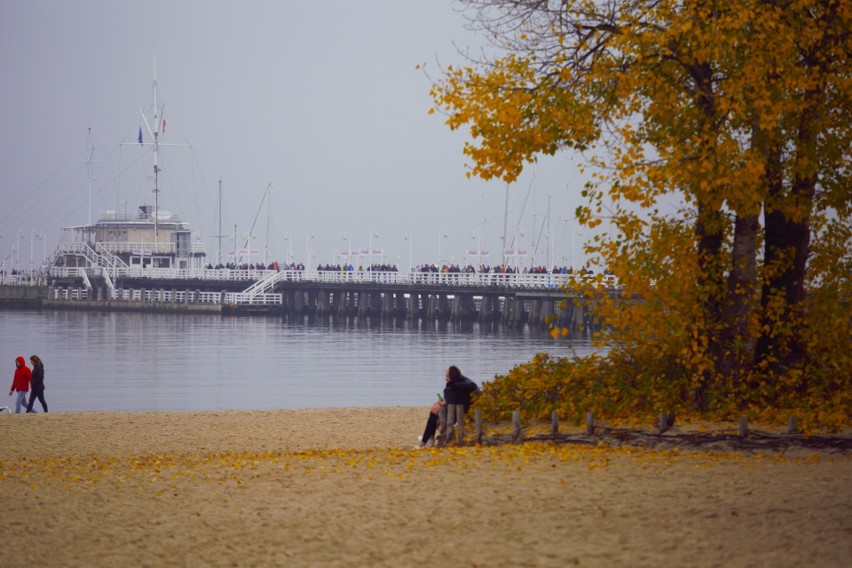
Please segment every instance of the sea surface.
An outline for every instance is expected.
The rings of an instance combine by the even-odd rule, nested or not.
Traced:
[[[74,411],[182,411],[280,409],[431,404],[443,387],[445,367],[454,364],[479,385],[544,351],[555,356],[586,355],[594,350],[587,339],[551,339],[546,329],[511,329],[488,326],[353,320],[337,323],[301,320],[293,322],[271,317],[223,318],[219,316],[62,311],[0,311],[0,379],[0,389],[12,383],[15,357],[39,354],[46,366],[46,398],[51,412]],[[0,406],[15,407],[12,397],[0,401]]]

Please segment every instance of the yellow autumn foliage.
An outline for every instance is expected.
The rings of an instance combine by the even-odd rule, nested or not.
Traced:
[[[464,148],[473,175],[513,182],[526,165],[557,151],[578,151],[592,176],[581,194],[588,202],[576,211],[579,223],[608,230],[585,248],[593,264],[610,271],[620,280],[618,294],[580,281],[566,291],[571,301],[585,300],[605,327],[599,339],[607,354],[573,361],[540,357],[487,384],[479,406],[496,416],[518,408],[542,418],[554,410],[573,420],[590,410],[603,416],[646,418],[664,410],[727,419],[740,414],[779,421],[794,413],[809,427],[848,428],[852,404],[852,312],[849,308],[852,267],[852,185],[849,178],[852,112],[850,68],[852,6],[835,0],[775,4],[760,0],[595,2],[591,0],[560,1],[558,11],[547,3],[518,3],[505,0],[470,0],[474,18],[496,42],[496,54],[466,67],[448,70],[431,94],[452,129],[469,128],[471,139]]]

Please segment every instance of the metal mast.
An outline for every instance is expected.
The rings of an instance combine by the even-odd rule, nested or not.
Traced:
[[[504,211],[504,220],[502,242],[503,240],[502,255],[502,265],[505,266],[506,264],[506,254],[507,238],[508,216],[509,188],[509,185],[507,182],[506,189]]]
[[[92,162],[94,150],[92,139],[92,132],[90,127],[88,130],[85,152],[87,168],[88,194],[88,225],[91,226],[92,222]]]
[[[271,215],[272,186],[271,181],[267,188],[267,214],[266,235],[266,239],[264,257],[264,267],[269,266],[269,247],[270,237]]]
[[[159,213],[158,200],[160,191],[158,187],[158,175],[159,171],[158,162],[160,121],[158,111],[157,86],[157,80],[155,79],[153,84],[154,112],[153,120],[154,124],[153,139],[154,184],[155,205],[154,212],[154,225],[155,229],[154,236],[154,252],[158,251],[158,221]]]
[[[218,225],[219,223],[218,232],[218,248],[217,263],[217,267],[222,265],[222,236],[223,238],[222,229],[222,181],[220,178],[219,183],[219,214]]]

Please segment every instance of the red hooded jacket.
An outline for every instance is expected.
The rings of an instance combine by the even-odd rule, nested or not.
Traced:
[[[29,391],[31,376],[31,370],[26,365],[26,360],[20,356],[15,359],[21,364],[16,369],[11,389],[12,391],[25,392]]]

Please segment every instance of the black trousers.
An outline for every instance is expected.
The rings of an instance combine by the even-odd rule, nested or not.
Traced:
[[[42,406],[45,413],[49,412],[48,411],[47,403],[46,403],[44,395],[44,390],[39,391],[31,391],[27,408],[27,412],[31,412],[36,399],[37,397]]]
[[[437,429],[438,422],[439,416],[429,411],[429,416],[421,440],[423,444],[426,444],[434,435]]]
[[[437,429],[439,417],[438,415],[434,414],[430,410],[429,415],[424,432],[421,439],[422,443],[426,444],[434,435]],[[464,409],[465,415],[468,409],[469,408],[465,407]]]

